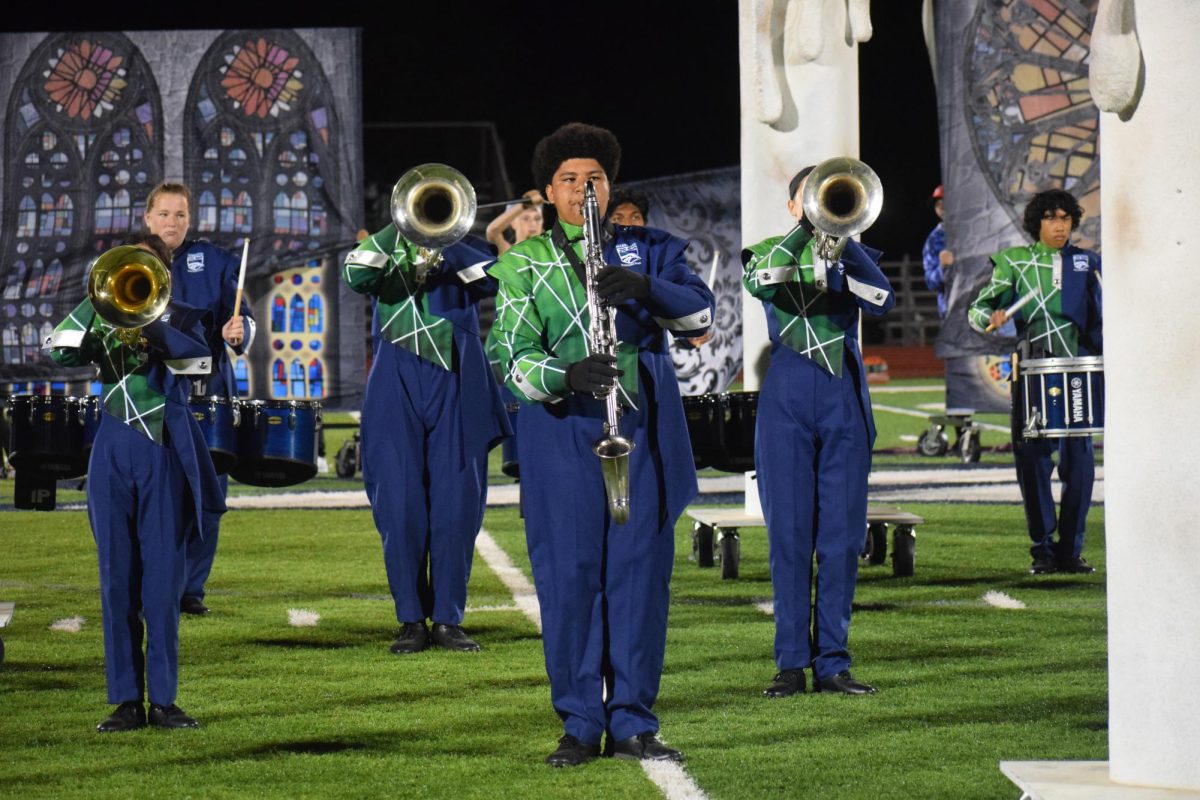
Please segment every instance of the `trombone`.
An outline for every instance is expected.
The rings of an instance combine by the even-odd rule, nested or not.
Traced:
[[[96,259],[88,275],[87,284],[88,295],[97,314],[116,328],[118,338],[128,346],[135,346],[140,336],[140,329],[156,320],[166,311],[171,296],[171,277],[169,269],[157,256],[145,249],[132,245],[123,245],[108,250]]]
[[[882,185],[876,173],[862,161],[847,157],[837,157],[820,162],[805,179],[802,197],[804,215],[815,228],[814,254],[829,263],[838,260],[849,238],[867,229],[876,221],[882,208],[883,196]]]

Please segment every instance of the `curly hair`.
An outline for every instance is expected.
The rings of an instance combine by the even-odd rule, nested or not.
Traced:
[[[623,204],[631,204],[637,208],[644,219],[648,218],[650,204],[647,196],[643,193],[634,189],[617,188],[611,192],[608,204],[609,215]]]
[[[554,174],[564,161],[575,158],[594,158],[604,170],[610,182],[615,182],[620,167],[621,147],[614,134],[604,128],[583,123],[573,122],[562,126],[552,133],[540,140],[535,148],[532,161],[532,170],[536,186],[540,188],[551,184]]]
[[[1033,197],[1025,208],[1023,223],[1024,230],[1030,235],[1035,242],[1040,239],[1042,221],[1047,215],[1059,210],[1066,212],[1072,220],[1072,230],[1078,229],[1083,214],[1083,210],[1076,199],[1071,193],[1061,189],[1053,189],[1040,192]]]
[[[172,251],[158,235],[142,231],[131,233],[124,241],[124,245],[144,246],[148,248],[169,267],[172,261]]]

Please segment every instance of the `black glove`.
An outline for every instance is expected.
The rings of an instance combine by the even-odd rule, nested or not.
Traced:
[[[607,266],[599,271],[597,278],[597,289],[601,298],[613,305],[617,305],[631,299],[640,300],[648,297],[650,290],[649,277],[629,268],[612,266]]]
[[[615,367],[616,357],[604,354],[593,354],[582,360],[571,364],[568,368],[566,375],[568,387],[573,391],[596,394],[605,391],[613,386],[615,378],[622,376],[623,372]]]

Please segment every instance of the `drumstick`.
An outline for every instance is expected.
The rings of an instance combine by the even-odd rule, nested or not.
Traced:
[[[1005,322],[1009,321],[1016,311],[1035,297],[1040,293],[1040,288],[1036,287],[1034,289],[1019,299],[1004,311],[1005,317]],[[995,324],[989,324],[984,333],[990,333],[1000,326]]]
[[[710,289],[713,287],[719,262],[722,252],[719,248],[714,248],[714,255],[709,277],[707,283]]]
[[[246,261],[250,256],[250,239],[246,239],[241,248],[241,268],[238,272],[238,294],[234,295],[233,306],[233,312],[234,318],[241,314],[241,288],[246,282]]]

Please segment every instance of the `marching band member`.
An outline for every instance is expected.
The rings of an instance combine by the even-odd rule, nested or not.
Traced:
[[[475,539],[482,522],[486,502],[488,450],[510,432],[498,385],[488,366],[480,338],[477,303],[495,292],[495,281],[484,272],[493,257],[461,241],[441,250],[439,262],[431,266],[421,248],[409,241],[391,224],[361,241],[346,259],[342,278],[353,291],[370,295],[374,304],[375,356],[367,382],[361,421],[363,476],[374,519],[381,538],[388,581],[401,631],[390,650],[397,655],[420,652],[431,644],[451,650],[475,651],[481,648],[462,628]]]
[[[149,724],[165,728],[196,727],[198,723],[175,704],[177,689],[180,603],[185,573],[185,546],[189,531],[206,536],[205,524],[225,510],[203,436],[188,407],[189,375],[207,375],[212,355],[205,337],[205,312],[172,299],[163,315],[140,329],[140,336],[129,345],[116,327],[99,316],[91,298],[83,300],[43,343],[55,361],[66,366],[98,365],[103,386],[103,413],[89,462],[87,488],[89,518],[98,550],[108,701],[118,708],[96,728],[100,732],[128,731],[146,725],[145,696],[149,697]],[[142,235],[143,248],[155,253],[165,264],[170,255],[156,235]]]
[[[553,231],[515,245],[490,270],[500,283],[494,331],[506,355],[508,385],[525,403],[518,417],[524,511],[529,552],[542,615],[544,650],[553,704],[565,731],[546,763],[559,767],[579,765],[598,756],[603,734],[608,752],[620,758],[680,760],[682,754],[658,741],[659,721],[653,712],[663,664],[676,520],[698,491],[684,415],[664,334],[697,335],[711,324],[714,298],[702,280],[692,274],[683,255],[687,243],[654,228],[617,227],[604,247],[605,266],[599,273],[598,294],[615,312],[619,356],[590,352],[588,301],[581,263],[585,184],[592,182],[602,216],[620,162],[620,146],[611,131],[574,122],[540,140],[533,157],[533,175],[559,216]],[[635,443],[629,458],[630,513],[627,522],[618,525],[610,516],[599,459],[591,449],[602,433],[607,404],[593,395],[613,386],[616,377],[623,413],[619,432]]]
[[[1026,358],[1064,358],[1103,354],[1101,257],[1070,244],[1070,233],[1078,227],[1083,211],[1074,196],[1063,190],[1048,190],[1035,195],[1024,210],[1024,228],[1035,244],[1009,248],[991,256],[994,267],[990,282],[982,288],[968,310],[970,326],[982,333],[1009,320],[1007,306],[1032,295],[1015,313],[1020,342],[1018,366]],[[1031,541],[1031,573],[1091,573],[1095,570],[1082,556],[1087,518],[1094,482],[1094,447],[1091,437],[1065,436],[1052,443],[1042,438],[1024,439],[1024,404],[1022,384],[1013,373],[1012,438],[1014,459]],[[1058,472],[1063,484],[1060,510],[1056,521],[1051,485],[1052,453],[1059,452]]]
[[[859,557],[867,526],[867,481],[875,430],[858,337],[860,312],[881,316],[895,304],[894,292],[877,265],[879,253],[849,240],[838,262],[828,263],[815,255],[812,223],[803,217],[803,183],[813,167],[807,167],[790,181],[788,211],[799,223],[786,236],[770,238],[743,251],[744,285],[765,307],[771,344],[771,359],[758,402],[755,455],[759,492],[767,524],[776,631],[774,653],[779,672],[764,692],[767,697],[784,697],[805,691],[805,668],[813,669],[813,691],[867,694],[875,689],[851,677],[848,635]],[[812,566],[814,552],[819,572],[813,615]]]
[[[240,313],[234,309],[240,262],[238,256],[205,240],[188,240],[191,194],[182,183],[166,182],[156,187],[147,198],[144,219],[147,231],[158,236],[175,255],[170,262],[173,296],[182,302],[211,312],[211,324],[205,335],[212,352],[212,374],[196,381],[196,388],[205,396],[237,398],[238,391],[226,345],[239,355],[246,353],[254,337],[255,326],[249,302],[243,299]],[[206,521],[204,537],[188,537],[187,578],[181,605],[182,612],[195,615],[207,614],[209,610],[204,602],[205,586],[213,565],[218,541],[220,518],[219,514]],[[220,474],[221,497],[227,496],[229,477]]]

